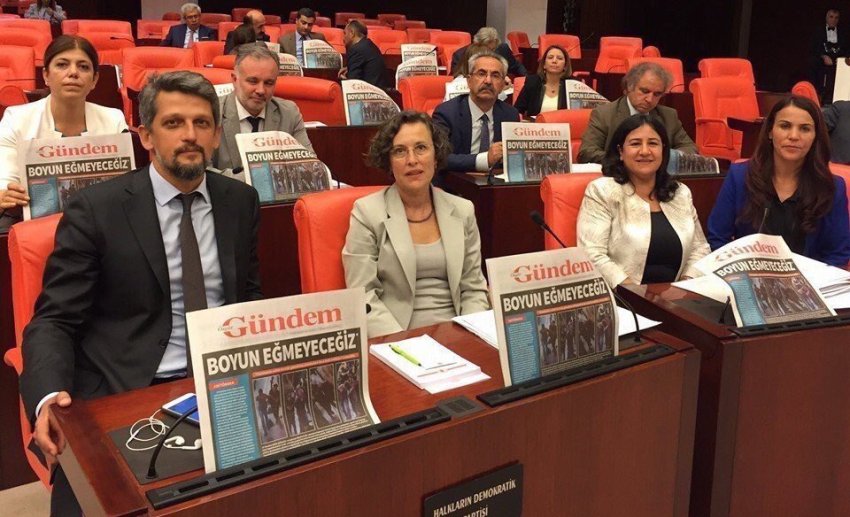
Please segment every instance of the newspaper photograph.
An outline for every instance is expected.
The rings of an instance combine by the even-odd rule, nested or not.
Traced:
[[[437,60],[435,54],[431,54],[409,59],[399,64],[396,70],[396,89],[400,80],[408,77],[425,75],[432,76],[438,75]]]
[[[487,259],[486,263],[496,322],[497,339],[504,381],[507,386],[583,365],[618,354],[618,322],[612,292],[585,253],[578,248],[569,248],[504,257]]]
[[[30,198],[29,204],[24,206],[23,215],[25,220],[42,217],[62,212],[69,198],[81,189],[135,169],[134,154],[131,136],[126,132],[114,135],[86,136],[59,138],[35,139],[23,143],[18,159],[24,186]]]
[[[606,104],[610,101],[586,84],[578,80],[567,79],[565,82],[565,89],[567,97],[567,109],[592,109],[601,104]]]
[[[236,134],[235,139],[246,171],[245,181],[257,190],[261,204],[293,200],[305,193],[329,190],[331,184],[330,171],[314,154],[305,148],[293,137],[287,133],[279,131]]]
[[[571,144],[569,123],[528,123],[502,122],[503,161],[507,182],[542,181],[544,177],[550,174],[569,173],[571,166]]]
[[[317,39],[303,41],[303,56],[305,68],[323,68],[338,69],[342,68],[342,57],[340,53],[325,41]]]
[[[694,153],[683,152],[682,150],[671,149],[668,163],[667,172],[671,175],[701,175],[710,174],[715,175],[720,174],[719,164],[716,158],[709,156],[705,156]]]
[[[279,76],[294,76],[303,77],[303,70],[296,56],[289,54],[279,53],[280,62],[279,71]]]
[[[362,287],[235,304],[188,313],[186,317],[202,438],[205,470],[209,472],[261,458],[374,424],[379,422],[369,397],[365,296]]]
[[[424,56],[433,55],[436,64],[436,46],[431,44],[423,43],[419,44],[400,44],[401,58],[402,62],[415,58]]]
[[[792,253],[781,236],[753,234],[734,241],[720,248],[697,262],[694,266],[707,275],[713,275],[722,280],[728,288],[728,295],[737,327],[805,320],[835,315],[820,293],[799,269],[794,260]]]
[[[400,109],[384,90],[361,80],[343,80],[341,83],[343,95],[343,99],[347,125],[352,126],[364,126],[379,125],[399,113]]]

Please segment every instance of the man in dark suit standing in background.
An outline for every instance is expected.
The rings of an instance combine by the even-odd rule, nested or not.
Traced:
[[[479,29],[473,38],[473,43],[487,46],[488,48],[504,58],[508,64],[508,74],[515,76],[524,76],[528,75],[527,71],[523,64],[516,60],[509,45],[501,41],[497,30],[492,27],[484,27]],[[457,75],[458,68],[462,61],[468,46],[464,46],[456,50],[453,54],[450,68],[452,75]]]
[[[43,290],[36,304],[34,317],[23,333],[24,370],[20,379],[20,391],[28,414],[34,418],[34,440],[52,468],[64,445],[60,429],[49,420],[49,405],[70,406],[72,397],[89,399],[185,377],[190,360],[186,336],[185,314],[190,311],[261,298],[257,259],[258,197],[254,188],[205,169],[220,139],[219,104],[213,85],[199,74],[179,71],[152,77],[140,94],[141,141],[151,155],[151,165],[85,189],[71,197],[57,229],[54,250],[46,263]],[[81,510],[61,468],[57,468],[51,501],[52,515],[79,515]]]
[[[433,115],[434,121],[448,131],[449,139],[453,149],[448,159],[447,170],[464,172],[475,171],[487,171],[502,158],[501,127],[502,122],[520,122],[519,113],[514,107],[498,99],[498,95],[503,89],[507,76],[507,62],[503,57],[493,52],[485,51],[473,57],[470,67],[470,74],[467,78],[470,94],[456,97],[437,106]]]
[[[165,46],[179,48],[191,48],[197,41],[212,41],[216,39],[216,32],[211,28],[201,25],[200,21],[201,13],[201,9],[197,4],[191,3],[186,3],[181,8],[181,14],[184,23],[177,25],[171,27],[168,33],[161,43],[161,46]]]
[[[359,79],[380,88],[385,88],[384,74],[385,66],[381,51],[373,41],[367,38],[368,28],[359,21],[351,20],[344,29],[344,40],[347,50],[347,66],[340,70],[339,75],[340,79]]]
[[[828,9],[826,15],[825,26],[821,26],[815,33],[813,40],[813,82],[821,98],[822,103],[827,104],[832,101],[836,70],[836,60],[840,57],[847,57],[850,53],[850,39],[844,31],[840,31],[838,27],[840,16],[839,9]]]

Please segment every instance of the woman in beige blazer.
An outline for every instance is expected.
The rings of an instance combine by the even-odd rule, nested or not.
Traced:
[[[489,309],[486,284],[481,269],[480,239],[472,203],[433,187],[431,182],[436,170],[447,158],[450,148],[446,135],[435,127],[428,115],[406,110],[384,124],[373,140],[369,152],[370,164],[392,172],[395,182],[392,186],[358,200],[354,206],[342,258],[348,287],[364,286],[371,309],[368,315],[368,335],[373,337],[448,320],[455,316]]]
[[[709,251],[688,187],[672,179],[666,170],[669,159],[669,143],[662,123],[652,116],[635,115],[625,120],[616,130],[603,162],[605,176],[590,183],[586,190],[578,218],[578,246],[583,248],[610,285],[667,282],[699,275],[692,266]]]

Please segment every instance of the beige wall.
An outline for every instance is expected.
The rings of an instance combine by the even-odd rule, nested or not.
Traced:
[[[142,19],[146,19],[151,20],[156,19],[160,19],[164,13],[171,11],[179,12],[180,7],[189,0],[145,0],[141,2],[142,14]],[[201,2],[196,1],[193,3],[197,3],[202,6]]]
[[[488,0],[487,17],[487,24],[496,28],[504,40],[507,33],[513,31],[523,31],[527,33],[532,43],[536,42],[538,35],[545,33],[546,25],[547,0]]]

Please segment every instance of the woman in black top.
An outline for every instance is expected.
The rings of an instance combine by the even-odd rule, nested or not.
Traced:
[[[539,62],[537,74],[527,76],[524,86],[515,104],[516,109],[524,116],[535,116],[542,112],[566,109],[566,103],[565,80],[571,78],[572,69],[570,59],[566,51],[561,46],[553,45],[546,49]]]

